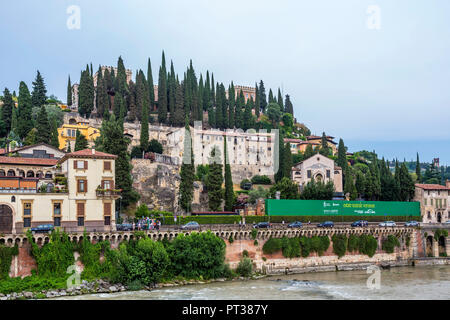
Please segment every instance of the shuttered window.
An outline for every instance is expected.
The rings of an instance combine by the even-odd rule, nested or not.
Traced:
[[[109,161],[105,161],[103,162],[104,164],[104,171],[111,171],[111,162]]]
[[[77,179],[77,192],[80,193],[86,193],[87,191],[87,180],[83,179],[79,179],[78,181]]]
[[[105,203],[103,204],[104,206],[104,215],[106,216],[110,216],[111,214],[111,203],[107,202],[109,203]]]
[[[77,216],[84,216],[85,212],[85,203],[79,202],[81,203],[77,203]]]

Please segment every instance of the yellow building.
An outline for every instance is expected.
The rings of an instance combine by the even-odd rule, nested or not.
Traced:
[[[81,134],[85,136],[88,143],[89,147],[93,146],[95,139],[100,136],[100,130],[94,127],[90,126],[88,122],[79,122],[75,124],[63,124],[62,127],[58,128],[59,149],[68,151],[67,150],[70,142],[71,150],[74,150],[76,137],[76,131],[79,130]]]
[[[86,149],[66,154],[55,162],[53,167],[49,168],[54,178],[47,181],[39,177],[5,176],[0,178],[0,233],[9,234],[18,234],[25,233],[28,229],[44,224],[51,224],[67,232],[81,232],[85,229],[89,232],[114,230],[115,224],[115,200],[120,197],[120,190],[115,190],[115,161],[117,156],[100,152],[93,149]],[[23,157],[24,161],[34,165],[37,159]]]

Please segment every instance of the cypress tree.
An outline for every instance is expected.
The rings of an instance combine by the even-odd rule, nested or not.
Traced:
[[[255,114],[257,119],[259,119],[260,116],[261,100],[259,89],[257,83],[255,83]]]
[[[68,143],[68,146],[66,152],[69,153],[71,153],[72,152],[71,147],[70,141],[68,141],[67,145]]]
[[[109,112],[109,99],[107,91],[106,83],[106,79],[102,77],[102,73],[100,68],[99,67],[98,75],[96,91],[96,99],[97,117],[103,117],[105,111]],[[106,75],[106,70],[105,73]]]
[[[419,182],[419,184],[422,180],[420,164],[419,157],[418,153],[417,152],[416,166],[416,170],[417,182]]]
[[[243,102],[242,102],[244,98],[242,91],[239,91],[239,93],[236,98],[235,107],[235,127],[239,129],[243,129],[244,127],[244,121],[242,109],[243,107]]]
[[[76,137],[74,151],[84,150],[84,149],[88,148],[88,141],[87,141],[85,136],[78,130],[76,132]]]
[[[260,100],[260,110],[264,113],[266,112],[267,102],[265,90],[264,84],[262,80],[261,79],[259,88]]]
[[[154,86],[152,72],[151,61],[149,57],[148,59],[147,78],[148,85],[149,91],[149,104],[150,110],[153,110],[155,103],[155,99]]]
[[[229,122],[228,127],[230,128],[234,128],[235,126],[235,90],[233,82],[232,81],[228,91],[228,104],[229,118]]]
[[[15,107],[12,110],[11,123],[11,127],[10,136],[11,134],[12,133],[17,134],[18,130],[18,120],[17,111]]]
[[[272,91],[272,89],[269,89],[268,103],[270,104],[271,103],[277,103],[275,99],[274,98]]]
[[[72,105],[72,88],[70,76],[68,78],[67,95],[67,105],[70,106]]]
[[[141,111],[137,109],[136,100],[136,87],[133,81],[130,81],[129,86],[129,92],[128,99],[127,103],[129,107],[129,111],[127,119],[128,121],[133,122],[137,119],[141,117],[140,115],[138,118],[138,113],[141,113]]]
[[[51,122],[51,140],[50,144],[56,148],[60,149],[59,148],[58,131],[58,127],[57,125],[56,118],[53,118]]]
[[[415,190],[415,188],[413,180],[409,173],[407,168],[405,164],[405,162],[403,162],[400,168],[399,176],[400,186],[400,197],[401,201],[411,201],[414,196]]]
[[[284,151],[284,138],[281,132],[279,130],[278,135],[278,140],[275,141],[275,153],[278,149],[278,155],[275,154],[275,158],[276,156],[278,160],[278,169],[275,175],[275,182],[279,182],[283,178],[285,165],[285,161],[284,158],[286,153]]]
[[[215,128],[223,128],[223,115],[222,102],[221,100],[222,96],[220,92],[220,87],[218,83],[217,82],[216,91],[216,96],[215,107],[216,105],[215,112]]]
[[[163,124],[166,123],[167,119],[167,115],[168,109],[167,101],[166,72],[161,66],[159,70],[158,92],[158,121]]]
[[[179,202],[182,209],[187,213],[191,211],[191,206],[193,197],[193,193],[194,189],[193,185],[195,177],[195,170],[193,154],[192,145],[192,140],[189,126],[187,117],[186,116],[185,134],[184,143],[183,162],[181,166],[180,175],[181,179],[180,186],[180,195]]]
[[[7,133],[11,130],[12,114],[14,106],[15,105],[10,92],[8,88],[5,88],[3,94],[3,105],[1,108],[2,119]]]
[[[148,147],[149,139],[149,131],[148,133],[149,125],[149,111],[148,102],[149,96],[146,90],[146,83],[145,77],[141,69],[136,76],[136,100],[137,110],[140,110],[141,127],[140,136],[140,146],[143,151],[147,151]]]
[[[120,55],[118,59],[117,69],[116,82],[117,84],[116,89],[116,93],[119,93],[123,99],[128,93],[128,89],[126,71],[123,60]]]
[[[283,104],[283,99],[281,93],[280,88],[278,88],[278,92],[277,103],[279,104],[280,108],[280,109],[283,113],[287,113],[287,111],[285,109],[284,102]]]
[[[92,112],[93,108],[94,98],[94,89],[93,80],[90,74],[88,66],[86,70],[82,72],[78,92],[78,110],[81,116],[89,118]]]
[[[287,113],[291,113],[289,114],[294,115],[293,108],[293,106],[290,100],[290,97],[287,93],[285,101],[285,112]]]
[[[173,63],[171,60],[171,70],[168,77],[168,93],[169,91],[168,98],[168,112],[170,113],[170,117],[169,119],[171,124],[174,125],[174,115],[176,102],[175,101],[176,90],[174,66],[173,67]]]
[[[358,197],[362,197],[365,193],[365,179],[364,174],[360,171],[358,170],[356,174],[356,178],[355,185],[358,195]]]
[[[203,94],[203,110],[206,111],[209,111],[213,104],[211,100],[211,85],[210,80],[209,71],[207,71],[206,76],[206,80],[204,85]],[[208,112],[208,116],[209,116],[209,112]]]
[[[198,107],[199,121],[202,121],[203,124],[203,104],[204,106],[203,99],[203,95],[204,87],[202,74],[200,74],[200,78],[198,88]]]
[[[46,93],[47,93],[46,87],[43,78],[38,69],[37,74],[35,80],[32,84],[33,84],[33,88],[31,100],[32,102],[32,106],[36,107],[40,107],[44,105],[47,99]]]
[[[223,196],[222,186],[223,180],[223,175],[222,162],[220,156],[220,152],[216,145],[211,150],[209,161],[209,172],[206,179],[206,186],[208,191],[209,205],[209,209],[212,211],[219,211],[221,207]]]
[[[328,157],[330,153],[330,150],[328,144],[327,137],[325,133],[326,132],[323,132],[322,137],[321,144],[319,152],[321,154]]]
[[[25,82],[21,81],[19,86],[18,109],[17,108],[18,114],[18,130],[17,134],[23,139],[33,127],[32,107],[31,96],[27,86]]]
[[[283,151],[284,152],[283,159],[283,177],[285,177],[291,179],[292,175],[292,170],[293,164],[292,155],[289,143],[286,143]]]
[[[52,140],[51,139],[51,127],[49,122],[47,113],[45,108],[44,105],[42,105],[37,117],[36,126],[37,131],[36,134],[36,139],[35,143],[47,143]]]
[[[338,149],[338,154],[337,165],[341,167],[344,173],[348,165],[346,154],[346,149],[344,143],[342,139],[339,140]]]
[[[232,211],[234,202],[234,197],[233,184],[230,164],[229,161],[227,147],[227,137],[223,135],[224,141],[224,156],[225,178],[225,191],[224,195],[225,201],[224,211]]]

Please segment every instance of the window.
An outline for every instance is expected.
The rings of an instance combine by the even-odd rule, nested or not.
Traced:
[[[103,170],[106,171],[111,171],[111,162],[109,161],[105,161],[103,162],[104,166]]]
[[[31,202],[25,202],[24,204],[23,215],[26,216],[30,216],[31,214]]]
[[[427,199],[425,197],[424,202],[424,204],[427,205]]]
[[[85,161],[80,160],[76,160],[78,161],[75,161],[76,165],[76,168],[79,169],[85,169]]]
[[[326,170],[326,177],[329,178],[330,178],[330,170]]]
[[[110,180],[102,180],[102,189],[104,189],[108,190],[112,189],[112,181]]]
[[[56,201],[53,205],[53,213],[56,217],[57,216],[61,215],[61,203],[57,202]]]
[[[432,207],[433,205],[433,199],[430,199],[430,203]]]
[[[104,224],[106,225],[110,225],[111,221],[111,203],[109,202],[105,202],[104,204],[103,202],[104,214]]]
[[[77,218],[78,226],[84,226],[85,207],[85,203],[83,202],[77,202]]]
[[[60,227],[61,225],[61,217],[54,217],[54,226],[56,227]]]
[[[311,175],[311,170],[307,170],[307,178],[311,178],[312,174]]]
[[[77,220],[77,225],[80,226],[84,226],[84,217],[78,217]]]
[[[24,218],[24,228],[31,227],[31,218]]]
[[[109,216],[105,216],[104,219],[104,225],[105,225],[109,226],[111,223],[111,217]]]
[[[86,193],[87,191],[87,180],[83,179],[78,179],[77,182],[77,192],[80,193]]]

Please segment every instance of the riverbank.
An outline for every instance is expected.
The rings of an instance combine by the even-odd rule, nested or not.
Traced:
[[[139,291],[151,291],[164,288],[173,287],[179,287],[193,285],[200,285],[224,282],[240,282],[265,278],[269,278],[282,275],[296,275],[311,273],[321,273],[341,271],[366,271],[368,266],[375,265],[372,263],[343,263],[334,265],[296,268],[287,269],[285,273],[253,274],[250,278],[238,277],[231,279],[222,278],[207,280],[176,280],[168,282],[159,283],[152,286],[145,286]],[[0,293],[0,300],[46,299],[68,297],[73,297],[82,295],[101,294],[111,294],[123,292],[132,292],[137,290],[132,290],[128,287],[122,284],[113,284],[101,279],[89,282],[84,279],[81,284],[65,289],[50,290],[38,292],[30,292],[28,291],[4,295]],[[386,269],[402,267],[426,267],[450,265],[450,258],[424,258],[420,259],[412,259],[386,262],[378,265],[381,269]]]

